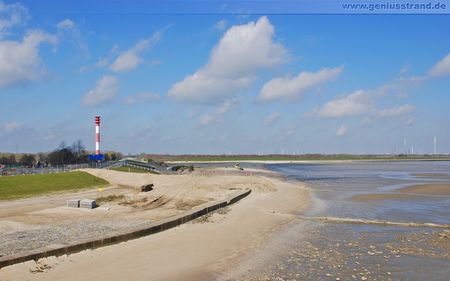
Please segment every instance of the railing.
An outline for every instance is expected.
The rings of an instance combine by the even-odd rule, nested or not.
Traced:
[[[65,165],[59,164],[51,166],[43,167],[45,166],[28,168],[24,167],[20,167],[0,169],[0,176],[20,175],[33,174],[55,173],[64,172],[87,168],[101,169],[108,168],[115,168],[124,166],[137,168],[149,171],[160,172],[154,166],[147,163],[137,161],[128,159],[126,159],[119,161],[109,161],[102,163],[94,163],[70,164]]]
[[[53,173],[66,172],[80,169],[89,168],[95,168],[99,169],[109,167],[119,162],[115,161],[111,162],[99,163],[92,163],[70,164],[59,164],[51,166],[32,167],[30,168],[24,167],[20,167],[8,168],[0,169],[0,176],[18,175],[35,174]]]

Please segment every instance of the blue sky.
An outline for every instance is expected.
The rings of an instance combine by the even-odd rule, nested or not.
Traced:
[[[171,1],[167,2],[110,0],[106,1],[0,1],[0,151],[34,153],[53,150],[63,141],[69,144],[81,138],[89,150],[95,150],[95,116],[101,116],[101,149],[132,153],[205,154],[330,153],[375,154],[412,152],[417,153],[434,153],[433,141],[436,136],[438,153],[450,153],[450,7],[441,14],[399,14],[331,11],[324,5],[306,13],[291,8],[275,12],[270,1]]]

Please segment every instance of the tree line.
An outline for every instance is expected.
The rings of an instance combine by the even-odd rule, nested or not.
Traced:
[[[5,165],[37,166],[61,165],[74,164],[88,163],[90,152],[87,150],[81,139],[76,141],[71,144],[73,145],[67,145],[65,141],[62,141],[55,150],[48,152],[40,152],[36,154],[30,154],[24,153],[20,154],[6,153],[0,153],[0,164]],[[123,154],[119,152],[109,151],[104,153],[106,161],[115,161],[123,158]]]

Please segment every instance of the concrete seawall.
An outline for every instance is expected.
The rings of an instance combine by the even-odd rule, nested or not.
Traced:
[[[53,245],[15,254],[0,257],[0,268],[11,265],[31,260],[36,260],[51,256],[57,256],[74,254],[86,250],[93,249],[116,244],[130,240],[139,238],[163,231],[180,225],[190,221],[221,208],[228,206],[237,202],[251,193],[251,190],[245,190],[230,196],[225,199],[194,208],[191,210],[176,216],[171,217],[163,220],[154,222],[146,226],[123,232],[118,232],[106,236],[57,245]]]

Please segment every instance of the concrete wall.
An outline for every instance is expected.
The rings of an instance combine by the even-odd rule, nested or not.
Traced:
[[[251,190],[245,190],[222,200],[198,207],[179,215],[166,219],[152,223],[150,225],[125,232],[119,232],[106,236],[85,240],[81,240],[71,243],[67,243],[60,245],[53,245],[25,252],[0,257],[0,268],[11,265],[31,260],[36,260],[51,256],[57,256],[73,254],[79,252],[90,249],[94,249],[119,243],[153,234],[175,227],[209,213],[237,202],[251,193]]]

